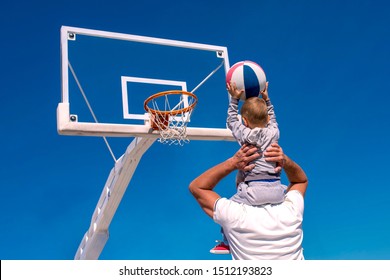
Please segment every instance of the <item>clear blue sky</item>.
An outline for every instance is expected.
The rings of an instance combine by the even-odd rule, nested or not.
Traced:
[[[1,148],[0,191],[0,259],[72,259],[90,222],[91,216],[113,163],[100,138],[59,136],[56,129],[56,108],[60,98],[60,59],[59,36],[60,26],[64,25],[227,46],[231,62],[249,58],[263,65],[270,82],[270,95],[275,105],[281,132],[280,143],[287,154],[304,168],[310,181],[306,198],[304,226],[304,246],[306,259],[390,259],[390,243],[388,237],[390,226],[388,163],[390,135],[389,130],[389,94],[390,34],[389,5],[387,1],[205,1],[86,1],[61,0],[57,1],[1,1],[0,6],[1,61],[0,106]],[[188,191],[188,184],[203,171],[232,155],[238,147],[236,143],[194,142],[182,148],[153,145],[143,158],[110,227],[110,237],[100,259],[230,259],[208,253],[219,235],[219,227],[203,213]],[[152,174],[148,168],[169,154],[174,158],[187,157],[186,165],[181,160],[171,165],[178,172],[167,178],[164,168]],[[231,195],[234,190],[232,175],[216,189],[223,195]],[[115,149],[120,152],[130,140],[119,140]]]

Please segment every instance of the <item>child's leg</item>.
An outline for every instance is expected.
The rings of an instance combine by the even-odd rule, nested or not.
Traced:
[[[239,184],[243,182],[244,182],[244,180],[245,176],[243,171],[238,171],[236,177],[236,186],[237,188]]]
[[[223,231],[223,228],[221,227],[222,240],[217,240],[218,244],[210,250],[211,253],[216,254],[228,254],[230,253],[230,249],[228,243],[228,241]],[[242,190],[242,186],[240,185],[244,184],[245,186],[244,179],[244,174],[242,171],[238,171],[236,177],[236,181],[237,193],[230,199],[233,201],[240,203],[242,203],[242,196],[241,192]]]
[[[242,203],[247,205],[251,205],[247,197],[247,189],[248,185],[244,182],[242,182],[237,186],[237,190],[236,192],[230,199],[230,200],[238,203]]]
[[[225,235],[222,226],[221,228],[222,242],[226,244],[227,246],[229,243]]]
[[[223,229],[221,226],[222,241],[218,240],[217,239],[218,244],[210,250],[210,253],[217,254],[228,254],[230,253],[230,249],[228,243],[228,242],[225,235],[223,231]]]
[[[285,191],[285,187],[281,184],[279,180],[274,181],[253,181],[249,182],[246,191],[246,198],[249,202],[249,204],[255,206],[267,204],[278,204],[284,202]]]

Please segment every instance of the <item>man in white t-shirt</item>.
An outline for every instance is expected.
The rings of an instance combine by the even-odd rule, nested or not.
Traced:
[[[292,260],[304,260],[302,244],[303,236],[302,226],[304,206],[304,196],[308,183],[307,177],[302,168],[284,154],[279,145],[275,143],[267,149],[264,155],[267,161],[279,163],[278,170],[283,167],[290,183],[284,201],[280,204],[273,205],[251,206],[235,202],[225,198],[221,198],[213,189],[222,179],[235,170],[239,169],[245,171],[251,170],[254,166],[249,163],[259,156],[255,147],[244,144],[235,155],[227,160],[211,168],[202,174],[191,183],[189,189],[202,208],[216,223],[220,224],[229,243],[232,256],[234,260],[271,260],[275,259]]]

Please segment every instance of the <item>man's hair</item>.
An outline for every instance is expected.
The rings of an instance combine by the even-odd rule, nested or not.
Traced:
[[[266,103],[262,98],[256,97],[252,97],[247,99],[246,99],[244,103],[241,108],[241,115],[246,118],[248,122],[255,126],[264,126],[266,125],[268,120],[267,115],[268,117],[268,112]]]

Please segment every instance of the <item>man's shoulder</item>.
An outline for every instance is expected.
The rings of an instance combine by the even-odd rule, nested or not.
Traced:
[[[222,197],[215,201],[213,219],[218,223],[229,220],[230,221],[234,221],[240,218],[241,216],[242,211],[244,211],[243,207],[244,205],[223,197]]]
[[[284,202],[281,204],[283,204],[295,212],[299,212],[299,213],[303,214],[304,206],[304,198],[302,194],[297,190],[292,190],[288,192],[287,191]]]
[[[214,212],[219,211],[226,211],[227,208],[231,208],[231,207],[235,208],[239,208],[239,206],[240,204],[235,202],[230,199],[223,197],[221,197],[215,201],[214,208]]]
[[[262,206],[251,206],[236,202],[226,198],[219,198],[215,203],[213,218],[216,223],[227,226],[239,223],[243,220],[250,219],[257,220],[259,219],[265,221],[270,219],[273,220],[277,218],[280,222],[285,221],[290,222],[292,218],[302,220],[304,209],[304,202],[302,194],[299,191],[293,190],[286,194],[285,199],[281,204],[273,205],[269,204]]]
[[[290,190],[292,191],[288,191],[286,195],[286,196],[291,197],[299,197],[303,199],[304,198],[302,193],[300,191],[296,190]]]

